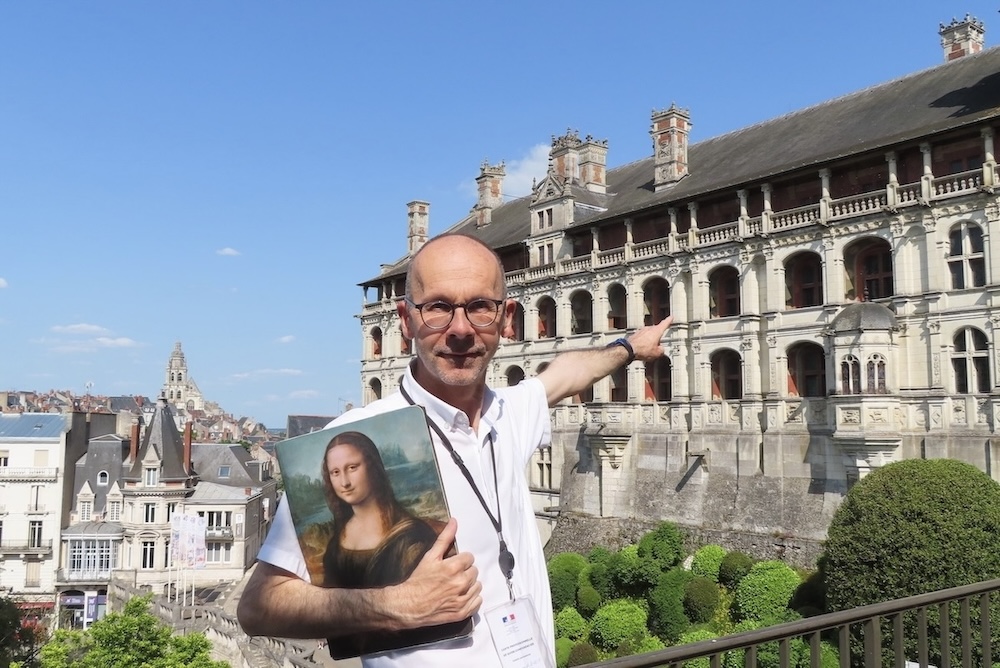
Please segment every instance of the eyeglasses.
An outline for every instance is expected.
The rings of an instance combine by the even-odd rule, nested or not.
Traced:
[[[452,322],[457,308],[463,309],[469,322],[475,327],[487,327],[493,324],[496,320],[504,300],[481,298],[474,299],[464,303],[451,303],[444,301],[434,301],[418,304],[407,298],[406,302],[419,311],[424,324],[431,329],[439,330],[447,328]]]

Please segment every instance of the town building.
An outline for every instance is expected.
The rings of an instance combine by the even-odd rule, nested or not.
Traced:
[[[814,557],[833,513],[851,484],[874,468],[899,459],[949,457],[972,463],[1000,481],[1000,344],[1000,200],[995,141],[1000,125],[1000,48],[984,49],[984,24],[969,16],[940,27],[944,64],[694,144],[688,140],[698,114],[676,105],[651,113],[651,156],[609,169],[609,141],[571,131],[552,139],[548,171],[526,198],[503,199],[504,163],[481,165],[477,201],[468,215],[445,229],[475,236],[496,250],[505,268],[509,296],[518,303],[514,338],[502,344],[487,375],[491,385],[513,384],[538,373],[559,352],[604,345],[636,328],[672,315],[662,361],[633,363],[553,409],[553,444],[539,452],[528,473],[539,519],[560,541],[613,541],[624,521],[673,520],[707,537],[758,552],[795,552]],[[362,384],[366,403],[396,389],[412,348],[400,333],[395,305],[403,296],[409,259],[429,237],[430,203],[416,199],[408,205],[407,254],[364,283]]]
[[[162,396],[166,397],[169,404],[175,408],[175,413],[186,414],[186,412],[201,411],[205,409],[205,400],[196,383],[189,373],[187,363],[179,340],[175,345],[166,366],[164,383],[161,392]]]

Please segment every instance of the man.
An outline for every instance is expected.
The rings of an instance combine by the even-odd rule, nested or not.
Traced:
[[[404,337],[413,340],[416,358],[404,375],[400,392],[346,414],[331,424],[340,424],[414,404],[425,407],[438,455],[439,467],[453,517],[405,583],[378,589],[330,589],[311,585],[286,506],[282,504],[238,607],[238,619],[248,634],[279,637],[318,638],[362,632],[393,631],[458,621],[475,614],[473,636],[412,649],[362,657],[365,668],[399,666],[501,667],[489,625],[489,611],[514,599],[529,601],[538,621],[537,650],[554,657],[553,622],[547,574],[524,472],[534,450],[550,441],[549,406],[584,389],[633,359],[654,360],[664,354],[659,342],[671,319],[644,328],[605,348],[571,351],[558,355],[542,373],[515,386],[492,390],[485,383],[488,367],[503,336],[511,337],[516,302],[506,299],[504,272],[498,256],[479,240],[463,235],[442,235],[427,242],[412,259],[407,277],[406,298],[397,305]],[[454,540],[462,552],[445,557]],[[447,453],[452,447],[461,456],[461,466]]]

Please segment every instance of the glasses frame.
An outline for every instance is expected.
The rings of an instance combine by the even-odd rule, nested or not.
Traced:
[[[461,308],[466,311],[465,316],[469,323],[474,327],[480,329],[484,329],[492,326],[496,323],[502,308],[507,299],[497,299],[482,297],[478,297],[463,303],[452,303],[445,300],[439,299],[424,302],[419,304],[408,298],[404,298],[404,301],[419,312],[422,323],[428,328],[437,331],[447,329],[452,323],[455,317],[456,309]],[[495,307],[493,317],[489,323],[485,324],[477,324],[470,319],[466,308],[469,304],[474,303],[480,301],[491,302]],[[447,304],[451,308],[449,320],[444,325],[432,325],[427,322],[424,314],[423,307],[433,304]]]

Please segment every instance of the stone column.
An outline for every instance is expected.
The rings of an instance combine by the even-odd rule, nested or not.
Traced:
[[[894,151],[889,151],[884,155],[888,164],[888,183],[886,187],[887,201],[887,206],[891,209],[897,205],[898,201],[898,171],[897,156]]]
[[[925,202],[930,202],[932,198],[933,188],[932,153],[932,149],[931,144],[927,142],[922,142],[919,147],[922,153],[923,161],[923,174],[921,178],[921,196]]]

